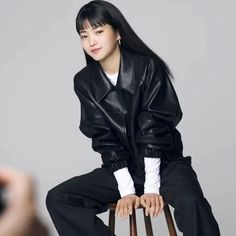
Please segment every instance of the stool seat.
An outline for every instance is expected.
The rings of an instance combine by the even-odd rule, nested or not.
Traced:
[[[136,215],[136,210],[139,209],[143,209],[143,213],[145,225],[146,233],[147,236],[153,236],[153,232],[152,228],[151,219],[150,215],[146,216],[145,213],[145,206],[144,208],[141,204],[137,209],[133,209],[132,215],[129,215],[129,216],[130,236],[137,236],[137,232]],[[165,204],[164,207],[164,211],[165,217],[167,224],[170,236],[177,236],[176,230],[168,204]],[[108,203],[109,217],[109,221],[108,223],[110,231],[111,229],[111,234],[114,235],[115,231],[115,215],[116,203],[110,203],[109,205]]]

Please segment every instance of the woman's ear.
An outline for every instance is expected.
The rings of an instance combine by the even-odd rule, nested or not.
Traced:
[[[120,40],[121,38],[119,31],[117,31],[116,35],[117,33],[117,40]]]

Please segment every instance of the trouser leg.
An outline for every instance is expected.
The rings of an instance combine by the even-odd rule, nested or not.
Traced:
[[[211,207],[207,200],[204,196],[200,185],[198,181],[197,176],[191,165],[191,157],[189,156],[184,158],[182,158],[169,164],[163,171],[161,174],[161,184],[160,193],[163,197],[164,201],[174,207],[174,216],[178,229],[182,232],[184,236],[219,236],[220,234],[219,228],[215,218],[214,218]]]
[[[117,202],[120,197],[116,180],[113,175],[104,168],[97,168],[86,174],[74,177],[60,184],[48,191],[46,199],[46,206],[57,231],[60,236],[110,236],[111,234],[109,229],[96,214],[97,214],[107,211],[107,204],[111,202]]]

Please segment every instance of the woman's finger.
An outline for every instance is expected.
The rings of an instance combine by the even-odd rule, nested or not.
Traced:
[[[115,216],[119,216],[118,215],[120,208],[120,201],[122,200],[118,200],[117,205],[116,203]]]
[[[150,216],[152,217],[155,213],[156,207],[156,203],[155,198],[157,197],[153,196],[151,197],[150,198]]]
[[[123,209],[124,213],[123,214],[124,218],[127,218],[128,214],[128,202],[129,200],[128,199],[124,201],[124,205]]]
[[[140,201],[141,205],[144,207],[146,207],[146,202],[144,198],[142,197],[141,196]]]
[[[133,204],[132,199],[128,204],[128,211],[131,216],[132,214],[133,208]]]
[[[157,197],[159,196],[155,197],[156,207],[155,212],[155,216],[157,216],[159,211],[159,203],[160,205],[159,201],[159,197]]]
[[[140,198],[138,197],[136,197],[135,204],[135,209],[137,209],[139,207],[140,203]]]
[[[121,208],[120,212],[120,216],[123,220],[125,216],[125,203],[123,199]]]
[[[150,197],[147,197],[146,200],[146,205],[145,209],[146,207],[145,214],[147,216],[148,216],[150,209],[150,203],[151,205]]]
[[[123,203],[122,198],[120,204],[120,205],[118,213],[118,216],[122,218],[123,214]]]
[[[162,213],[164,206],[164,201],[162,197],[163,196],[158,197],[160,198],[160,206],[161,210],[160,213]]]
[[[120,217],[122,217],[122,210],[123,212],[122,207],[122,202],[121,202],[119,207],[117,215]]]

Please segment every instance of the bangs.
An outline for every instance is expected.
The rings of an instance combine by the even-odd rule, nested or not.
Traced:
[[[80,30],[84,30],[85,28],[89,27],[88,23],[94,28],[105,25],[105,24],[109,24],[105,18],[102,15],[98,14],[93,14],[95,13],[90,11],[88,12],[84,11],[82,14],[78,15],[76,22],[77,21],[76,27],[78,32],[80,32]]]

